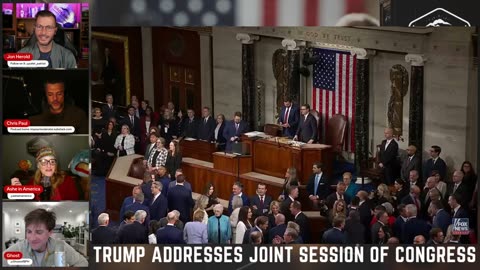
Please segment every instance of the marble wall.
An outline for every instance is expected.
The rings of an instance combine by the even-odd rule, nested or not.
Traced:
[[[242,80],[242,71],[241,67],[242,55],[242,49],[241,42],[235,39],[238,32],[233,28],[217,27],[213,29],[212,37],[213,55],[213,84],[214,114],[224,114],[227,119],[232,119],[234,111],[241,111],[241,105],[242,98],[241,94]]]

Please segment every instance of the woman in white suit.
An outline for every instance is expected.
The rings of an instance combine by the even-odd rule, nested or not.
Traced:
[[[130,133],[130,129],[128,125],[124,124],[121,129],[121,134],[118,135],[115,142],[114,146],[118,151],[118,156],[123,156],[135,154],[134,149],[135,144],[135,140],[134,136]]]

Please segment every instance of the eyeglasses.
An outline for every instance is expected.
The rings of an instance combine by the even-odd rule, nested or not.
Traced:
[[[57,162],[56,159],[51,159],[49,160],[43,159],[39,161],[40,165],[43,166],[47,166],[47,164],[50,164],[52,166],[56,165]]]
[[[45,30],[44,29],[48,32],[51,32],[57,28],[54,26],[44,26],[35,24],[35,26],[34,24],[36,30],[41,31]]]

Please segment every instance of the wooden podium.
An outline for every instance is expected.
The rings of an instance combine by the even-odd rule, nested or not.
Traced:
[[[210,142],[199,140],[187,138],[180,141],[181,152],[183,157],[189,157],[205,161],[212,162],[213,160],[212,154],[216,151],[216,144]]]
[[[231,173],[236,175],[237,173],[242,174],[247,173],[252,171],[252,156],[248,155],[237,155],[228,153],[220,152],[214,152],[213,155],[213,163],[214,169],[220,170]]]
[[[305,182],[311,173],[312,169],[313,163],[318,162],[322,162],[324,166],[326,175],[331,176],[333,163],[333,157],[330,145],[316,144],[305,144],[299,147],[289,145],[287,142],[288,140],[276,137],[267,139],[252,139],[246,136],[242,136],[242,141],[251,146],[251,151],[253,158],[252,171],[277,177],[283,178],[287,169],[294,166],[297,170],[297,175],[299,180]]]
[[[132,188],[136,185],[143,183],[143,175],[141,167],[143,166],[143,156],[134,154],[116,158],[106,178],[106,185],[105,189],[106,193],[106,210],[108,211],[111,220],[119,220],[123,217],[119,216],[120,209],[125,198],[132,195]]]

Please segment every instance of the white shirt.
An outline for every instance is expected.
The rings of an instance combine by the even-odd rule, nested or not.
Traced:
[[[302,211],[298,212],[295,216],[294,219],[296,219],[301,212],[302,214]]]
[[[386,150],[388,146],[393,139],[389,139],[391,140],[387,140],[385,146],[385,150]]]
[[[454,208],[454,215],[455,215],[457,211],[458,211],[461,206],[462,205],[458,205],[458,206]]]

